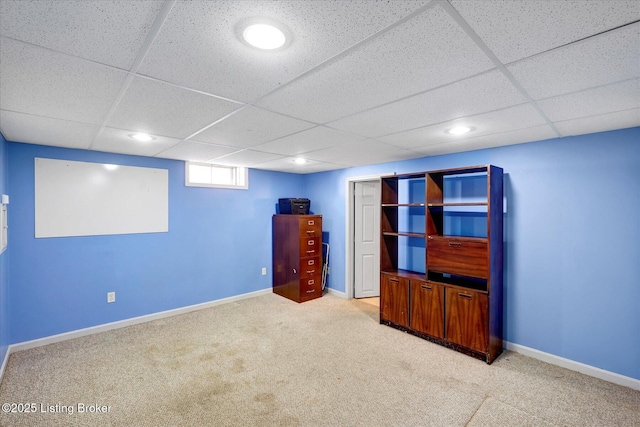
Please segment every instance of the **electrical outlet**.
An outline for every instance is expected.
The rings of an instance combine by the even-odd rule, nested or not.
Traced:
[[[266,275],[267,273],[267,269],[268,268],[264,267],[262,269],[262,275]]]
[[[107,301],[108,303],[112,303],[115,302],[116,298],[115,292],[108,292],[107,295]]]

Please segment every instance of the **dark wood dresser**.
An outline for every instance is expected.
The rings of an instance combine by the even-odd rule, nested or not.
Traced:
[[[299,303],[314,299],[322,296],[322,215],[298,215],[278,214],[273,216],[272,225],[273,271],[273,292]]]

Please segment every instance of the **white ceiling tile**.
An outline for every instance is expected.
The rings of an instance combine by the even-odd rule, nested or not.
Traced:
[[[249,102],[279,86],[424,5],[428,1],[356,1],[342,2],[312,1],[195,1],[176,3],[140,69],[143,74],[244,102]],[[260,51],[245,44],[238,36],[239,25],[250,17],[263,17],[280,23],[289,29],[293,39],[288,47],[275,51]]]
[[[256,149],[265,152],[287,155],[295,155],[309,152],[331,147],[345,145],[357,141],[363,141],[363,137],[358,136],[321,126],[318,126],[311,129],[301,132],[270,142],[254,147]]]
[[[338,164],[346,166],[358,166],[397,161],[417,157],[415,153],[401,148],[395,147],[370,139],[365,139],[308,153],[303,157],[313,160]]]
[[[563,136],[578,135],[621,129],[640,126],[640,109],[634,109],[587,117],[564,121],[557,122],[553,123]]]
[[[4,110],[0,110],[0,125],[2,132],[7,140],[18,142],[65,147],[69,148],[88,149],[94,137],[99,130],[99,126],[50,118],[19,113]]]
[[[128,130],[109,128],[102,129],[96,138],[91,148],[98,151],[113,152],[132,155],[153,156],[179,143],[179,139],[170,138],[159,136],[154,136],[154,140],[146,142],[141,142],[129,137],[133,133]]]
[[[340,165],[309,160],[304,164],[300,165],[295,163],[295,157],[285,157],[271,161],[257,164],[251,167],[258,169],[279,171],[292,173],[303,174],[316,173],[314,172],[333,170],[345,168],[345,165]]]
[[[518,106],[479,115],[459,119],[401,133],[378,138],[379,140],[392,145],[413,150],[419,147],[493,134],[540,125],[546,122],[530,104],[523,104]],[[454,136],[444,131],[458,125],[463,125],[475,128],[473,132],[460,136]]]
[[[637,0],[625,1],[621,0],[555,1],[451,0],[453,6],[499,59],[505,64],[576,41],[581,39],[640,19],[640,4]]]
[[[0,1],[0,35],[5,36],[94,61],[129,70],[163,2],[161,1],[99,0],[66,1],[54,0],[41,0],[37,1]]]
[[[238,148],[220,146],[206,143],[202,143],[194,141],[183,141],[178,144],[168,149],[157,154],[156,157],[193,161],[206,162],[211,159],[235,152]]]
[[[492,71],[491,72],[455,83],[418,95],[330,123],[329,126],[366,136],[373,137],[399,132],[457,118],[486,112],[524,103],[526,99],[500,71]]]
[[[177,138],[185,138],[227,114],[241,107],[243,105],[222,99],[185,89],[176,86],[142,77],[135,77],[107,124],[111,127],[129,129],[146,132],[151,134]]]
[[[640,79],[634,79],[626,81],[583,91],[537,101],[537,103],[552,122],[561,121],[625,110],[640,108]]]
[[[468,77],[493,68],[493,64],[442,8],[435,6],[357,48],[344,57],[318,69],[258,101],[258,105],[293,116],[320,123],[326,122],[445,84]]]
[[[593,0],[452,1],[326,0],[254,0],[178,1],[142,0],[24,1],[0,0],[0,129],[10,140],[194,161],[210,161],[298,173],[306,173],[401,160],[418,157],[640,125],[640,2]],[[268,52],[247,46],[239,36],[240,24],[259,16],[282,22],[291,38],[285,48]],[[507,64],[508,80],[478,45],[482,39]],[[477,128],[471,134],[455,138],[443,132],[459,122]],[[142,145],[127,136],[135,131],[145,131],[156,136],[154,143]],[[136,75],[126,73],[138,56],[147,52]],[[298,155],[312,159],[302,170],[290,161]],[[522,87],[536,100],[537,106],[526,102]],[[466,20],[477,33],[468,35]],[[166,20],[158,20],[166,10]]]
[[[194,137],[196,140],[238,147],[247,148],[287,135],[307,129],[314,126],[314,124],[267,111],[253,106],[248,106],[228,117]]]
[[[509,65],[508,69],[534,99],[540,99],[572,92],[628,79],[640,77],[640,22],[632,25],[600,35]]]
[[[210,158],[209,161],[216,164],[234,166],[250,167],[256,164],[269,162],[283,157],[276,154],[266,153],[244,149],[246,150],[237,151],[231,154],[222,157]]]
[[[0,108],[25,113],[79,122],[102,124],[126,77],[126,73],[119,70],[5,38],[0,38]]]
[[[488,148],[543,140],[557,137],[554,131],[547,125],[541,125],[528,128],[486,135],[458,140],[452,140],[445,143],[434,144],[415,148],[416,151],[424,155],[431,156],[447,154],[466,151],[470,151]]]

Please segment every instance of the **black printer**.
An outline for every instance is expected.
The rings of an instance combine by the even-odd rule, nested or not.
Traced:
[[[279,214],[309,215],[310,204],[310,200],[306,198],[279,198]]]

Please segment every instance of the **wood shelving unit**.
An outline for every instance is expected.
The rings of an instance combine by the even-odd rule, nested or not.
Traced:
[[[500,167],[485,165],[382,177],[381,266],[381,297],[380,322],[403,330],[492,363],[502,350],[503,226],[503,172]],[[400,237],[424,240],[425,252],[424,264],[410,270],[399,268],[403,260],[398,260]],[[401,209],[424,209],[424,230],[398,230]],[[416,188],[423,187],[423,194],[417,197],[415,193],[405,201],[399,192],[403,182],[417,183]]]

